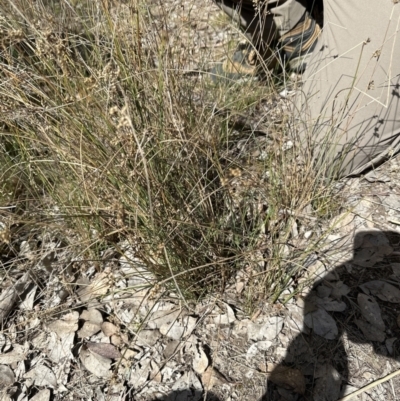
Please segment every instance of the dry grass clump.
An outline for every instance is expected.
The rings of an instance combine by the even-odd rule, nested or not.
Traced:
[[[1,169],[0,204],[5,207],[13,205],[14,219],[30,217],[33,224],[50,225],[56,221],[75,234],[67,240],[80,250],[82,257],[96,259],[110,246],[120,249],[119,244],[125,239],[132,245],[138,258],[161,280],[174,286],[185,296],[198,296],[212,289],[222,290],[234,271],[250,261],[256,251],[267,262],[260,270],[266,292],[274,284],[274,292],[281,291],[287,280],[287,258],[280,253],[285,236],[276,241],[277,233],[290,233],[288,223],[315,198],[325,193],[307,161],[295,163],[295,149],[283,153],[281,139],[270,141],[266,156],[258,160],[252,186],[243,188],[239,201],[235,200],[225,175],[232,169],[249,170],[242,156],[233,151],[240,136],[251,139],[252,133],[237,133],[229,122],[234,113],[245,113],[255,100],[254,84],[221,87],[209,84],[205,76],[187,76],[182,73],[183,59],[168,48],[168,44],[160,33],[152,31],[146,4],[133,1],[111,10],[106,2],[78,2],[74,9],[68,1],[53,2],[49,5],[25,0],[2,2],[0,9],[0,163]],[[284,121],[270,127],[279,136],[286,125]],[[263,87],[261,97],[272,92],[274,87]],[[210,99],[222,110],[228,113],[218,113]],[[72,238],[79,238],[79,243],[71,243]]]

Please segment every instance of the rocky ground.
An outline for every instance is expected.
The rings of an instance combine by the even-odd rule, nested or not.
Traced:
[[[124,256],[118,256],[114,249],[104,250],[102,261],[94,263],[82,259],[58,240],[56,230],[12,239],[6,229],[8,214],[0,212],[2,251],[10,244],[16,249],[20,262],[12,277],[3,277],[0,299],[0,316],[5,325],[0,337],[0,387],[3,400],[113,400],[231,400],[334,401],[363,388],[355,400],[396,400],[400,391],[400,379],[396,376],[382,383],[377,380],[400,370],[400,209],[400,157],[395,157],[376,170],[357,178],[350,178],[337,183],[343,196],[340,215],[322,223],[312,218],[301,229],[293,228],[292,239],[304,245],[316,243],[323,238],[304,263],[304,275],[294,277],[276,304],[257,304],[253,316],[247,316],[242,295],[252,272],[245,267],[232,279],[223,295],[209,296],[198,304],[186,303],[175,293],[166,293],[135,256],[135,250],[128,242],[119,244]],[[181,43],[174,47],[185,55],[188,71],[204,68],[201,61],[221,58],[228,42],[241,37],[236,30],[227,26],[217,8],[209,3],[190,0],[172,1],[151,8],[157,30],[166,32],[165,40],[173,42],[180,38]],[[43,255],[37,263],[37,254]]]

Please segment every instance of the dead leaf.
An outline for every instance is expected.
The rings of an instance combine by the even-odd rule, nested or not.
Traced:
[[[12,344],[11,341],[8,336],[6,336],[2,333],[0,333],[0,352],[6,352],[10,349]]]
[[[61,360],[66,359],[64,360],[72,359],[72,355],[71,350],[73,346],[74,342],[75,332],[70,332],[72,333],[64,334],[60,338],[55,332],[51,332],[48,337],[47,344],[46,342],[47,355],[50,360],[55,363],[59,363]]]
[[[329,340],[332,340],[336,338],[338,334],[338,329],[335,321],[324,309],[320,308],[315,311],[305,315],[304,320],[305,324],[310,328],[318,335]]]
[[[29,311],[33,309],[33,306],[37,289],[38,288],[35,284],[24,296],[24,300],[22,302],[20,306],[21,309]]]
[[[35,340],[36,346],[40,348],[46,348],[46,352],[48,357],[52,362],[57,363],[66,358],[67,360],[72,358],[71,350],[74,342],[75,333],[78,327],[79,312],[73,311],[68,313],[58,320],[52,322],[47,325],[47,329],[51,332],[46,336],[38,336]]]
[[[27,356],[29,348],[29,344],[27,343],[23,346],[16,344],[14,345],[14,349],[10,352],[2,354],[0,354],[0,364],[8,365],[11,364],[25,360]]]
[[[361,313],[365,319],[379,330],[384,331],[385,329],[385,324],[381,316],[381,311],[379,305],[373,297],[360,293],[359,293],[357,297],[357,301],[360,308]]]
[[[245,286],[245,282],[242,280],[237,280],[235,285],[236,287],[236,292],[240,295],[242,293]]]
[[[110,288],[111,282],[108,272],[101,272],[96,275],[93,280],[86,285],[82,285],[82,287],[78,291],[78,295],[81,301],[85,303],[95,298],[106,294]]]
[[[117,359],[121,357],[121,354],[115,346],[111,344],[104,343],[100,343],[86,342],[85,344],[88,349],[92,352],[104,358],[113,359]]]
[[[374,341],[383,342],[385,339],[385,332],[372,325],[369,323],[359,319],[355,319],[356,324],[362,332],[366,340],[370,341]]]
[[[202,398],[201,394],[203,393],[203,389],[202,385],[196,375],[193,371],[188,371],[183,374],[172,386],[173,393],[178,395],[174,400],[177,401],[187,401],[189,400],[198,401]],[[193,395],[193,389],[195,394]]]
[[[24,378],[29,378],[33,379],[35,386],[57,388],[57,380],[55,375],[51,369],[44,365],[37,365],[32,369],[24,375]]]
[[[15,377],[13,372],[9,367],[4,365],[0,365],[0,387],[7,387],[12,385],[15,381]]]
[[[178,340],[191,334],[195,327],[197,322],[197,318],[190,316],[186,316],[180,320],[175,321],[171,324],[172,323],[167,323],[163,325],[159,328],[160,333],[174,340]]]
[[[341,301],[334,300],[328,297],[326,298],[321,298],[317,297],[316,300],[316,304],[324,309],[329,312],[329,311],[333,312],[333,311],[337,312],[341,312],[345,310],[347,306],[345,302]]]
[[[31,398],[30,401],[49,401],[50,399],[50,394],[51,396],[50,390],[46,389],[42,389],[44,390],[39,391],[36,395]]]
[[[138,388],[144,385],[148,380],[150,374],[151,368],[151,360],[148,358],[145,359],[140,361],[140,363],[131,369],[130,375],[128,383],[135,388]]]
[[[393,252],[393,248],[389,245],[389,241],[385,234],[379,231],[373,233],[369,232],[363,233],[359,233],[355,238],[354,249],[355,249],[353,258],[352,263],[362,267],[373,267],[377,263],[383,260],[384,257],[391,254]]]
[[[149,329],[159,329],[163,326],[172,326],[181,314],[181,309],[176,309],[175,305],[170,303],[166,303],[162,308],[160,307],[150,314],[149,320],[147,325]]]
[[[391,265],[394,275],[398,276],[399,278],[400,274],[400,263],[391,263]]]
[[[262,352],[267,350],[273,345],[272,341],[260,341],[251,345],[247,351],[246,355],[246,359],[249,363],[250,362],[258,355]]]
[[[78,329],[78,325],[79,313],[74,311],[65,315],[60,319],[55,321],[48,324],[47,327],[49,331],[54,332],[60,337],[62,337],[70,333],[74,333]]]
[[[215,386],[218,385],[226,384],[230,384],[230,382],[215,368],[211,366],[209,366],[204,372],[201,377],[201,380],[205,389],[210,390]]]
[[[170,341],[172,342],[167,343],[164,349],[163,354],[166,359],[171,359],[173,355],[177,352],[178,348],[181,344],[181,342],[177,340]]]
[[[160,367],[159,367],[155,361],[151,361],[150,366],[151,369],[150,374],[150,380],[157,383],[161,383],[162,381],[162,376]]]
[[[332,290],[331,297],[335,299],[340,300],[342,296],[345,296],[349,294],[350,290],[350,288],[345,284],[341,281],[339,281],[333,284],[333,286],[334,288]]]
[[[31,282],[30,275],[28,271],[13,285],[2,292],[0,296],[0,321],[4,321],[10,312],[14,307],[15,303],[19,300],[19,296],[27,289]]]
[[[145,329],[140,331],[136,334],[135,340],[135,344],[141,346],[147,347],[151,347],[154,346],[161,337],[161,334],[159,330],[149,330]]]
[[[207,368],[209,364],[209,361],[207,356],[204,351],[202,345],[197,345],[199,346],[193,346],[191,347],[194,352],[193,364],[193,368],[196,373],[200,375],[204,373],[204,372]]]
[[[374,170],[369,171],[363,178],[372,183],[375,182],[389,182],[391,181],[390,177],[382,172],[378,172]]]
[[[155,282],[156,278],[153,273],[149,271],[145,263],[135,255],[135,251],[130,244],[125,247],[124,254],[120,257],[119,261],[123,274],[128,278],[129,282],[129,287],[142,287]]]
[[[84,367],[91,373],[98,377],[104,378],[108,379],[112,377],[112,373],[110,369],[111,367],[111,360],[107,358],[102,357],[92,352],[87,349],[82,349],[80,353],[79,357]]]
[[[400,290],[396,287],[390,284],[383,281],[378,280],[374,280],[361,285],[360,284],[360,288],[367,294],[371,294],[375,296],[384,301],[395,303],[400,303]]]
[[[9,244],[11,239],[11,232],[8,226],[2,222],[0,222],[0,244],[2,243]]]
[[[139,351],[133,350],[128,348],[124,348],[121,350],[121,354],[122,356],[119,360],[120,365],[124,367],[131,367],[135,356],[139,354]]]

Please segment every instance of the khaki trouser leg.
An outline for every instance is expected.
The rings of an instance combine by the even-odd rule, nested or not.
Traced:
[[[258,48],[264,45],[268,46],[272,40],[283,35],[292,29],[299,21],[304,14],[305,10],[305,6],[298,0],[269,0],[259,1],[260,7],[256,11],[251,0],[214,0],[217,5],[234,21],[239,24],[249,40]]]
[[[391,0],[367,0],[359,1],[337,0],[324,0],[324,29],[303,77],[304,83],[301,92],[294,101],[295,114],[304,146],[313,149],[315,159],[320,166],[329,166],[328,174],[336,174],[340,176],[360,173],[364,170],[383,161],[400,149],[400,3],[396,4]]]

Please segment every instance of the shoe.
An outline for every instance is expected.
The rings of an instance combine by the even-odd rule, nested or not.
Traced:
[[[266,50],[262,56],[260,54],[249,42],[239,44],[232,56],[227,58],[225,61],[217,64],[209,71],[211,78],[214,82],[243,81],[258,80],[265,75],[265,68],[272,70],[277,63],[277,58],[273,54],[270,48]]]
[[[257,79],[257,56],[256,51],[252,48],[250,44],[244,43],[239,44],[233,55],[229,57],[221,63],[217,63],[210,71],[211,78],[214,82],[229,81],[236,81]]]
[[[316,22],[314,18],[307,12],[305,12],[304,16],[294,28],[280,38],[278,44],[284,59],[290,70],[300,73],[304,72],[307,65],[307,62],[316,46],[318,38],[321,32],[321,28]]]

